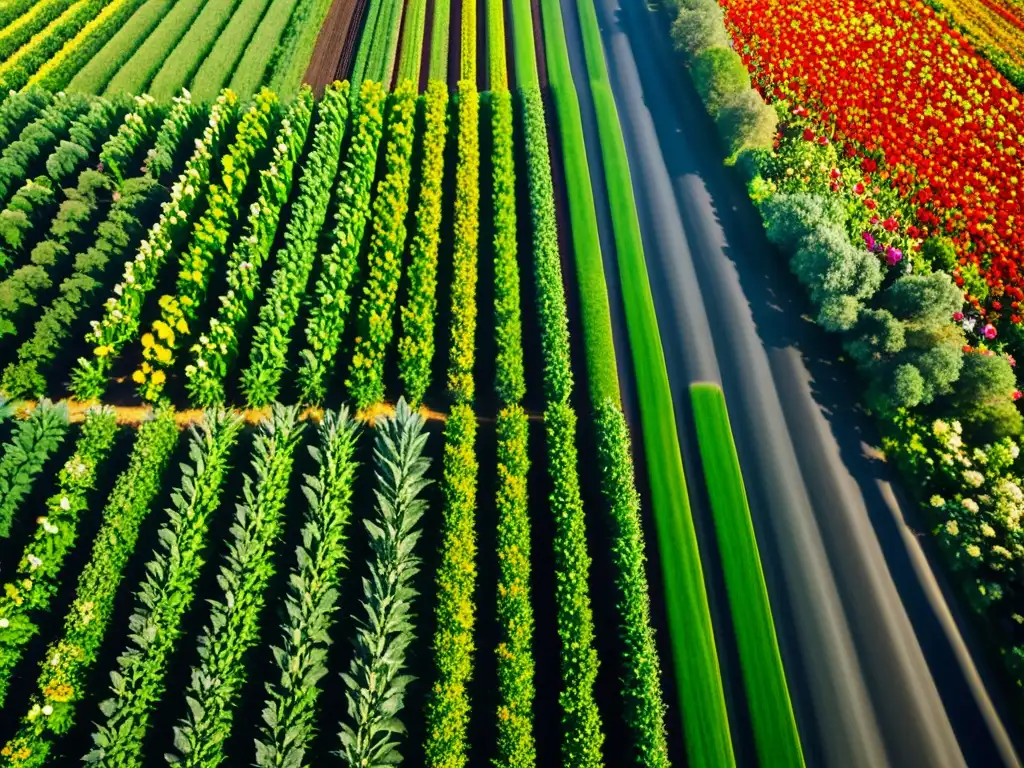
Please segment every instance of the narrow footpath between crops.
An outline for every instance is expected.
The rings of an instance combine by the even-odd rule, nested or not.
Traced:
[[[639,0],[596,0],[612,85],[622,122],[655,300],[664,342],[688,476],[700,477],[687,392],[690,381],[721,381],[726,392],[808,765],[919,765],[938,766],[1019,764],[984,684],[987,659],[972,660],[960,632],[970,637],[970,626],[957,626],[914,532],[906,524],[888,468],[864,449],[878,440],[866,416],[858,409],[854,371],[838,361],[839,347],[802,316],[805,310],[801,289],[767,241],[739,178],[724,166],[714,130],[670,46],[667,16],[648,11]],[[574,0],[561,0],[574,79],[581,85],[587,78]],[[600,161],[593,107],[588,89],[579,87],[589,158]],[[613,250],[605,253],[616,334],[625,339]],[[611,227],[604,183],[594,183],[603,246]]]

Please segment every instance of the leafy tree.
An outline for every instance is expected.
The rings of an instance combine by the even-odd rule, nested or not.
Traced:
[[[761,212],[765,223],[768,239],[786,253],[792,253],[796,251],[805,237],[820,227],[831,225],[841,229],[846,223],[846,210],[833,199],[805,192],[776,194],[770,197],[761,205]]]
[[[715,4],[702,4],[698,9],[682,8],[672,25],[671,34],[675,49],[691,57],[712,48],[727,49],[729,41],[721,9]]]
[[[739,55],[732,49],[714,46],[706,48],[694,56],[690,73],[696,88],[712,117],[717,116],[722,106],[729,97],[750,89],[750,76]]]
[[[1008,436],[1018,436],[1024,429],[1024,421],[1012,398],[1012,394],[1016,389],[1016,378],[1008,360],[1001,356],[973,352],[963,356],[963,368],[950,401],[950,412],[957,415],[968,435],[977,441],[990,442]]]
[[[735,160],[735,156],[744,148],[768,148],[772,146],[777,130],[778,118],[776,112],[763,101],[758,93],[752,89],[732,94],[724,101],[716,117],[716,124],[730,152],[730,163]]]
[[[947,274],[940,272],[927,275],[907,275],[897,280],[886,290],[884,298],[886,304],[894,316],[909,323],[917,330],[934,329],[949,322],[952,314],[963,305],[963,297],[961,291]]]
[[[825,307],[829,309],[819,318],[820,322],[831,322],[830,330],[847,330],[857,317],[851,313],[848,301],[836,311],[838,297],[847,296],[862,300],[869,298],[879,288],[883,277],[881,267],[874,255],[853,245],[843,230],[836,227],[821,227],[803,239],[802,246],[791,259],[791,268],[803,284],[809,289],[812,301],[820,308]]]

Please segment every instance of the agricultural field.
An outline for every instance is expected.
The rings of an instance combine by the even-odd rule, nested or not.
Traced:
[[[921,569],[946,568],[989,635],[975,657],[1012,690],[1024,676],[1019,521],[1024,506],[1016,361],[1024,352],[1020,176],[1024,151],[1019,0],[830,0],[825,6],[772,0],[686,0],[657,7],[631,0],[200,0],[0,0],[0,318],[0,766],[309,765],[687,766],[892,764],[1013,753],[1013,734],[994,735],[990,753],[957,737],[976,725],[949,703],[953,685],[919,646],[921,610],[898,584],[888,597],[890,542],[869,574],[864,547],[882,538],[876,508],[856,508],[862,472],[837,491],[832,455],[843,472],[864,460],[813,418],[855,411],[857,439],[875,444],[908,481],[905,522],[934,532]],[[786,349],[811,328],[829,334],[812,355],[856,395],[845,412],[808,373],[779,396],[765,350]],[[935,728],[899,728],[878,691],[892,679],[911,720],[938,711]],[[907,652],[886,668],[900,617]],[[814,401],[810,417],[792,404],[803,386]],[[757,252],[759,275],[742,269],[746,252]],[[858,536],[841,532],[859,514]]]

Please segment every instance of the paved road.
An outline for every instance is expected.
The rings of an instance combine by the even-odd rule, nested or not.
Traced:
[[[857,395],[852,369],[839,362],[835,342],[801,316],[807,310],[799,288],[769,243],[738,179],[721,165],[721,151],[701,105],[671,52],[665,16],[648,12],[640,0],[596,0],[611,80],[624,130],[648,263],[691,486],[696,475],[687,383],[699,380],[721,380],[727,397],[809,765],[850,766],[990,766],[1019,764],[922,550],[906,523],[886,468],[864,449],[876,440],[867,418],[856,409]],[[617,335],[624,335],[607,204],[574,0],[561,0],[574,76],[580,96],[601,228]],[[706,533],[711,527],[698,494],[698,528]],[[713,592],[716,620],[725,613],[720,585]]]

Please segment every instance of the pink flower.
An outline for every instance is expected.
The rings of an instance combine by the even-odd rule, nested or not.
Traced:
[[[1006,358],[1008,362],[1011,367],[1015,367],[1016,363],[1016,362],[1015,358],[1011,355],[1006,355]]]
[[[961,322],[964,318],[964,316],[963,312],[958,311],[953,313],[953,318],[955,322]]]
[[[886,259],[889,266],[895,266],[898,262],[902,260],[903,256],[902,252],[898,249],[890,245],[886,250]]]
[[[988,324],[983,327],[982,332],[985,338],[989,340],[995,339],[997,335],[997,330],[992,324]]]
[[[1024,394],[1019,390],[1015,390],[1012,394],[1012,399],[1015,401],[1020,399]]]

